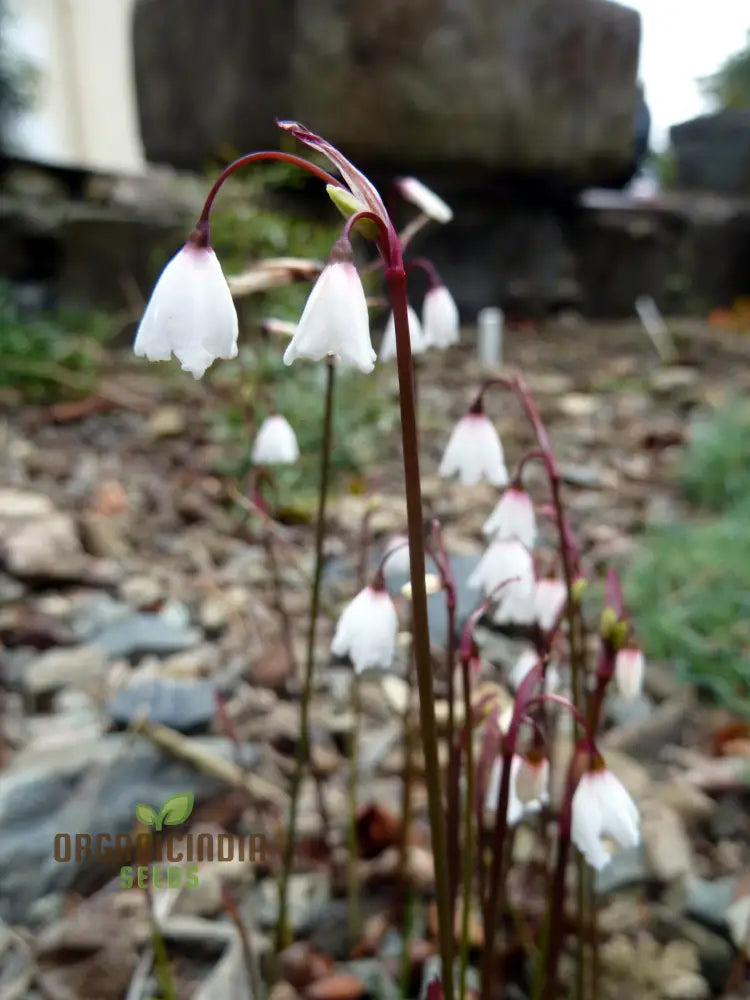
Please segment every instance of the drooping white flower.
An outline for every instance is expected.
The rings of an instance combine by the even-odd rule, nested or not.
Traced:
[[[597,870],[603,869],[610,862],[610,855],[602,843],[602,837],[610,836],[624,848],[636,847],[640,841],[640,820],[637,807],[622,783],[603,765],[588,771],[581,778],[573,795],[571,836],[573,841],[590,865]]]
[[[255,439],[252,450],[252,460],[254,464],[293,464],[299,457],[299,448],[294,430],[282,414],[271,414],[262,422]]]
[[[537,797],[523,801],[518,794],[518,780],[525,760],[520,755],[514,754],[511,760],[507,820],[509,826],[513,826],[519,823],[525,816],[539,811],[548,798],[546,783],[540,787],[540,793]],[[493,763],[485,800],[485,809],[493,814],[496,810],[502,775],[502,757],[498,756]]]
[[[616,655],[615,664],[615,680],[619,691],[626,700],[633,700],[639,695],[642,689],[645,667],[645,661],[642,651],[636,648],[621,648]]]
[[[407,307],[411,349],[413,355],[421,353],[427,349],[431,344],[426,337],[418,316],[412,306]],[[395,324],[393,313],[390,314],[381,344],[379,355],[379,361],[386,361],[395,358],[397,354]]]
[[[373,370],[376,356],[371,344],[368,309],[364,289],[355,265],[351,245],[346,237],[341,237],[334,247],[328,262],[311,290],[295,332],[283,356],[284,364],[291,365],[297,357],[318,361],[330,356],[367,374]]]
[[[496,602],[493,619],[497,623],[514,622],[520,624],[529,624],[533,621],[535,580],[533,561],[530,552],[517,540],[501,540],[491,543],[467,581],[471,589],[479,589],[485,597],[492,594],[500,584],[505,584],[493,595]]]
[[[438,195],[416,178],[412,177],[398,178],[394,183],[403,197],[430,218],[442,224],[450,222],[453,217],[453,211]]]
[[[537,581],[534,596],[534,603],[535,619],[542,630],[547,631],[553,628],[566,604],[567,592],[565,585],[561,580],[544,578]]]
[[[529,549],[533,549],[536,539],[537,530],[535,514],[532,499],[525,490],[515,488],[511,486],[504,493],[483,526],[484,533],[494,539],[506,539],[517,538]]]
[[[519,688],[527,675],[539,662],[539,655],[533,647],[527,647],[519,655],[510,670],[509,677],[509,682],[514,691]],[[560,689],[561,683],[559,670],[554,662],[548,662],[546,670],[545,693],[553,693]]]
[[[238,319],[230,291],[217,257],[211,248],[189,240],[166,266],[159,277],[138,328],[133,348],[136,355],[154,361],[167,361],[174,353],[183,368],[199,380],[216,358],[231,359],[237,356]]]
[[[505,464],[503,448],[498,434],[488,417],[482,412],[470,412],[460,419],[454,427],[444,452],[439,471],[440,477],[448,478],[457,474],[461,483],[467,486],[477,485],[484,476],[494,486],[502,487],[508,483],[508,472]]]
[[[515,779],[515,792],[518,799],[522,804],[532,803],[537,801],[546,802],[548,798],[549,774],[550,770],[548,758],[532,750],[529,754],[521,756]]]
[[[386,590],[372,586],[367,586],[359,592],[344,609],[338,621],[331,647],[332,652],[337,656],[349,655],[356,672],[360,673],[368,668],[378,668],[389,669],[394,657],[398,627],[398,618],[394,603]]]
[[[422,311],[422,325],[426,339],[438,348],[443,349],[459,342],[460,336],[460,325],[458,308],[448,288],[444,285],[440,284],[431,287],[425,295]]]

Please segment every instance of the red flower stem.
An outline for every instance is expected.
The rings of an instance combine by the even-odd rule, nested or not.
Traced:
[[[492,845],[492,858],[483,911],[484,945],[481,970],[481,1000],[492,1000],[494,944],[498,911],[505,898],[504,870],[511,763],[515,750],[520,723],[526,711],[532,692],[543,676],[543,668],[540,662],[528,672],[517,691],[513,714],[506,733],[502,739],[502,771],[495,820]]]
[[[326,183],[341,187],[345,186],[341,180],[334,177],[324,170],[302,157],[280,151],[255,151],[242,156],[226,166],[216,179],[207,196],[199,220],[198,229],[202,231],[207,225],[214,200],[225,181],[241,168],[256,162],[267,161],[283,162],[300,167]]]
[[[424,257],[417,257],[410,260],[406,267],[407,274],[413,269],[420,269],[427,275],[431,288],[442,286],[444,284],[437,270],[434,266],[431,261]]]
[[[471,903],[472,868],[473,864],[474,846],[473,812],[474,808],[475,780],[472,726],[470,659],[466,657],[461,660],[462,681],[464,704],[464,738],[466,754],[466,796],[464,806],[464,825],[462,851],[461,878],[462,895],[459,976],[459,1000],[464,1000],[466,993],[466,980],[468,964],[469,940],[469,919]]]
[[[456,613],[456,586],[448,554],[445,547],[438,520],[433,520],[433,533],[437,549],[435,561],[439,570],[446,598],[447,632],[445,649],[448,693],[448,715],[446,740],[448,749],[447,804],[446,820],[447,826],[448,856],[451,902],[451,914],[455,914],[455,904],[458,892],[460,857],[460,766],[461,748],[455,734],[455,681]]]
[[[450,906],[450,889],[447,866],[443,863],[446,856],[446,843],[432,675],[425,576],[425,550],[423,534],[423,517],[413,370],[406,289],[406,277],[399,247],[393,245],[386,272],[393,309],[396,339],[402,439],[412,594],[413,652],[418,688],[422,742],[424,752],[429,814],[435,870],[439,939],[442,970],[442,981],[445,1000],[454,1000],[453,962],[453,931]]]

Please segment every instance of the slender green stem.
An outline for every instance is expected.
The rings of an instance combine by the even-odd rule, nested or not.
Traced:
[[[300,707],[300,732],[290,794],[289,820],[285,842],[281,876],[279,886],[279,913],[276,934],[277,950],[282,950],[290,941],[290,929],[288,925],[288,889],[293,863],[297,815],[302,779],[309,753],[309,714],[313,685],[315,648],[324,555],[325,527],[325,514],[328,491],[332,440],[332,424],[335,378],[335,367],[333,362],[328,362],[323,421],[323,433],[320,455],[320,476],[315,543],[315,565],[311,590],[311,602],[305,668]]]
[[[350,750],[348,796],[349,819],[348,866],[348,912],[350,945],[355,945],[359,933],[360,925],[358,873],[357,869],[358,855],[357,815],[358,801],[358,732],[360,724],[360,701],[359,678],[354,672],[351,684],[351,700],[353,719],[353,724],[350,736]]]
[[[461,886],[462,890],[459,984],[459,1000],[464,1000],[466,993],[466,982],[468,963],[469,939],[469,920],[471,900],[472,871],[474,847],[473,826],[475,783],[472,725],[471,691],[469,661],[464,658],[461,663],[464,704],[466,765],[466,794],[464,806],[464,834],[462,848]]]
[[[443,801],[438,753],[438,742],[430,650],[425,572],[425,551],[423,533],[423,517],[413,371],[409,329],[405,274],[402,260],[390,261],[386,271],[393,309],[396,335],[402,438],[412,594],[413,634],[413,650],[419,696],[421,732],[424,753],[429,812],[435,872],[443,992],[445,1000],[454,1000],[453,957],[453,931],[450,908],[450,890],[447,867]]]

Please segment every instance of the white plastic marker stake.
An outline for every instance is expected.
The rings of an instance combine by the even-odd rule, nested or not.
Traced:
[[[504,314],[501,309],[494,307],[488,307],[481,310],[478,315],[478,359],[480,364],[485,367],[496,367],[502,365],[502,341]]]
[[[654,300],[651,296],[639,296],[635,303],[635,309],[643,326],[653,343],[662,362],[667,363],[675,359],[677,353],[675,345],[665,321]]]

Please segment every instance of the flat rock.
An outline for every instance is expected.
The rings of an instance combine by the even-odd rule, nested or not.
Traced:
[[[201,640],[202,636],[199,630],[169,621],[163,614],[154,614],[146,612],[136,612],[125,618],[105,626],[92,640],[92,644],[103,651],[110,659],[131,658],[150,653],[163,656],[182,651],[198,644]]]
[[[132,832],[136,803],[145,802],[156,808],[174,793],[190,790],[199,802],[226,788],[223,782],[163,753],[148,741],[128,734],[113,733],[69,746],[63,755],[56,749],[38,752],[31,750],[20,753],[0,775],[0,918],[12,922],[24,922],[34,901],[50,893],[75,890],[115,873],[99,870],[93,861],[57,863],[52,855],[56,833],[118,835]],[[193,742],[206,753],[233,760],[237,750],[230,740],[198,736]],[[254,766],[260,757],[257,747],[245,746],[247,766]]]
[[[103,677],[107,666],[107,657],[102,650],[94,646],[81,645],[48,650],[30,661],[23,670],[22,681],[24,689],[31,694],[38,695],[71,685],[76,686]]]
[[[215,714],[215,686],[211,680],[183,680],[168,678],[154,678],[135,682],[117,692],[107,704],[106,710],[115,723],[124,726],[130,725],[136,717],[145,714],[151,721],[165,725],[184,733],[193,734],[206,731],[210,726]]]

